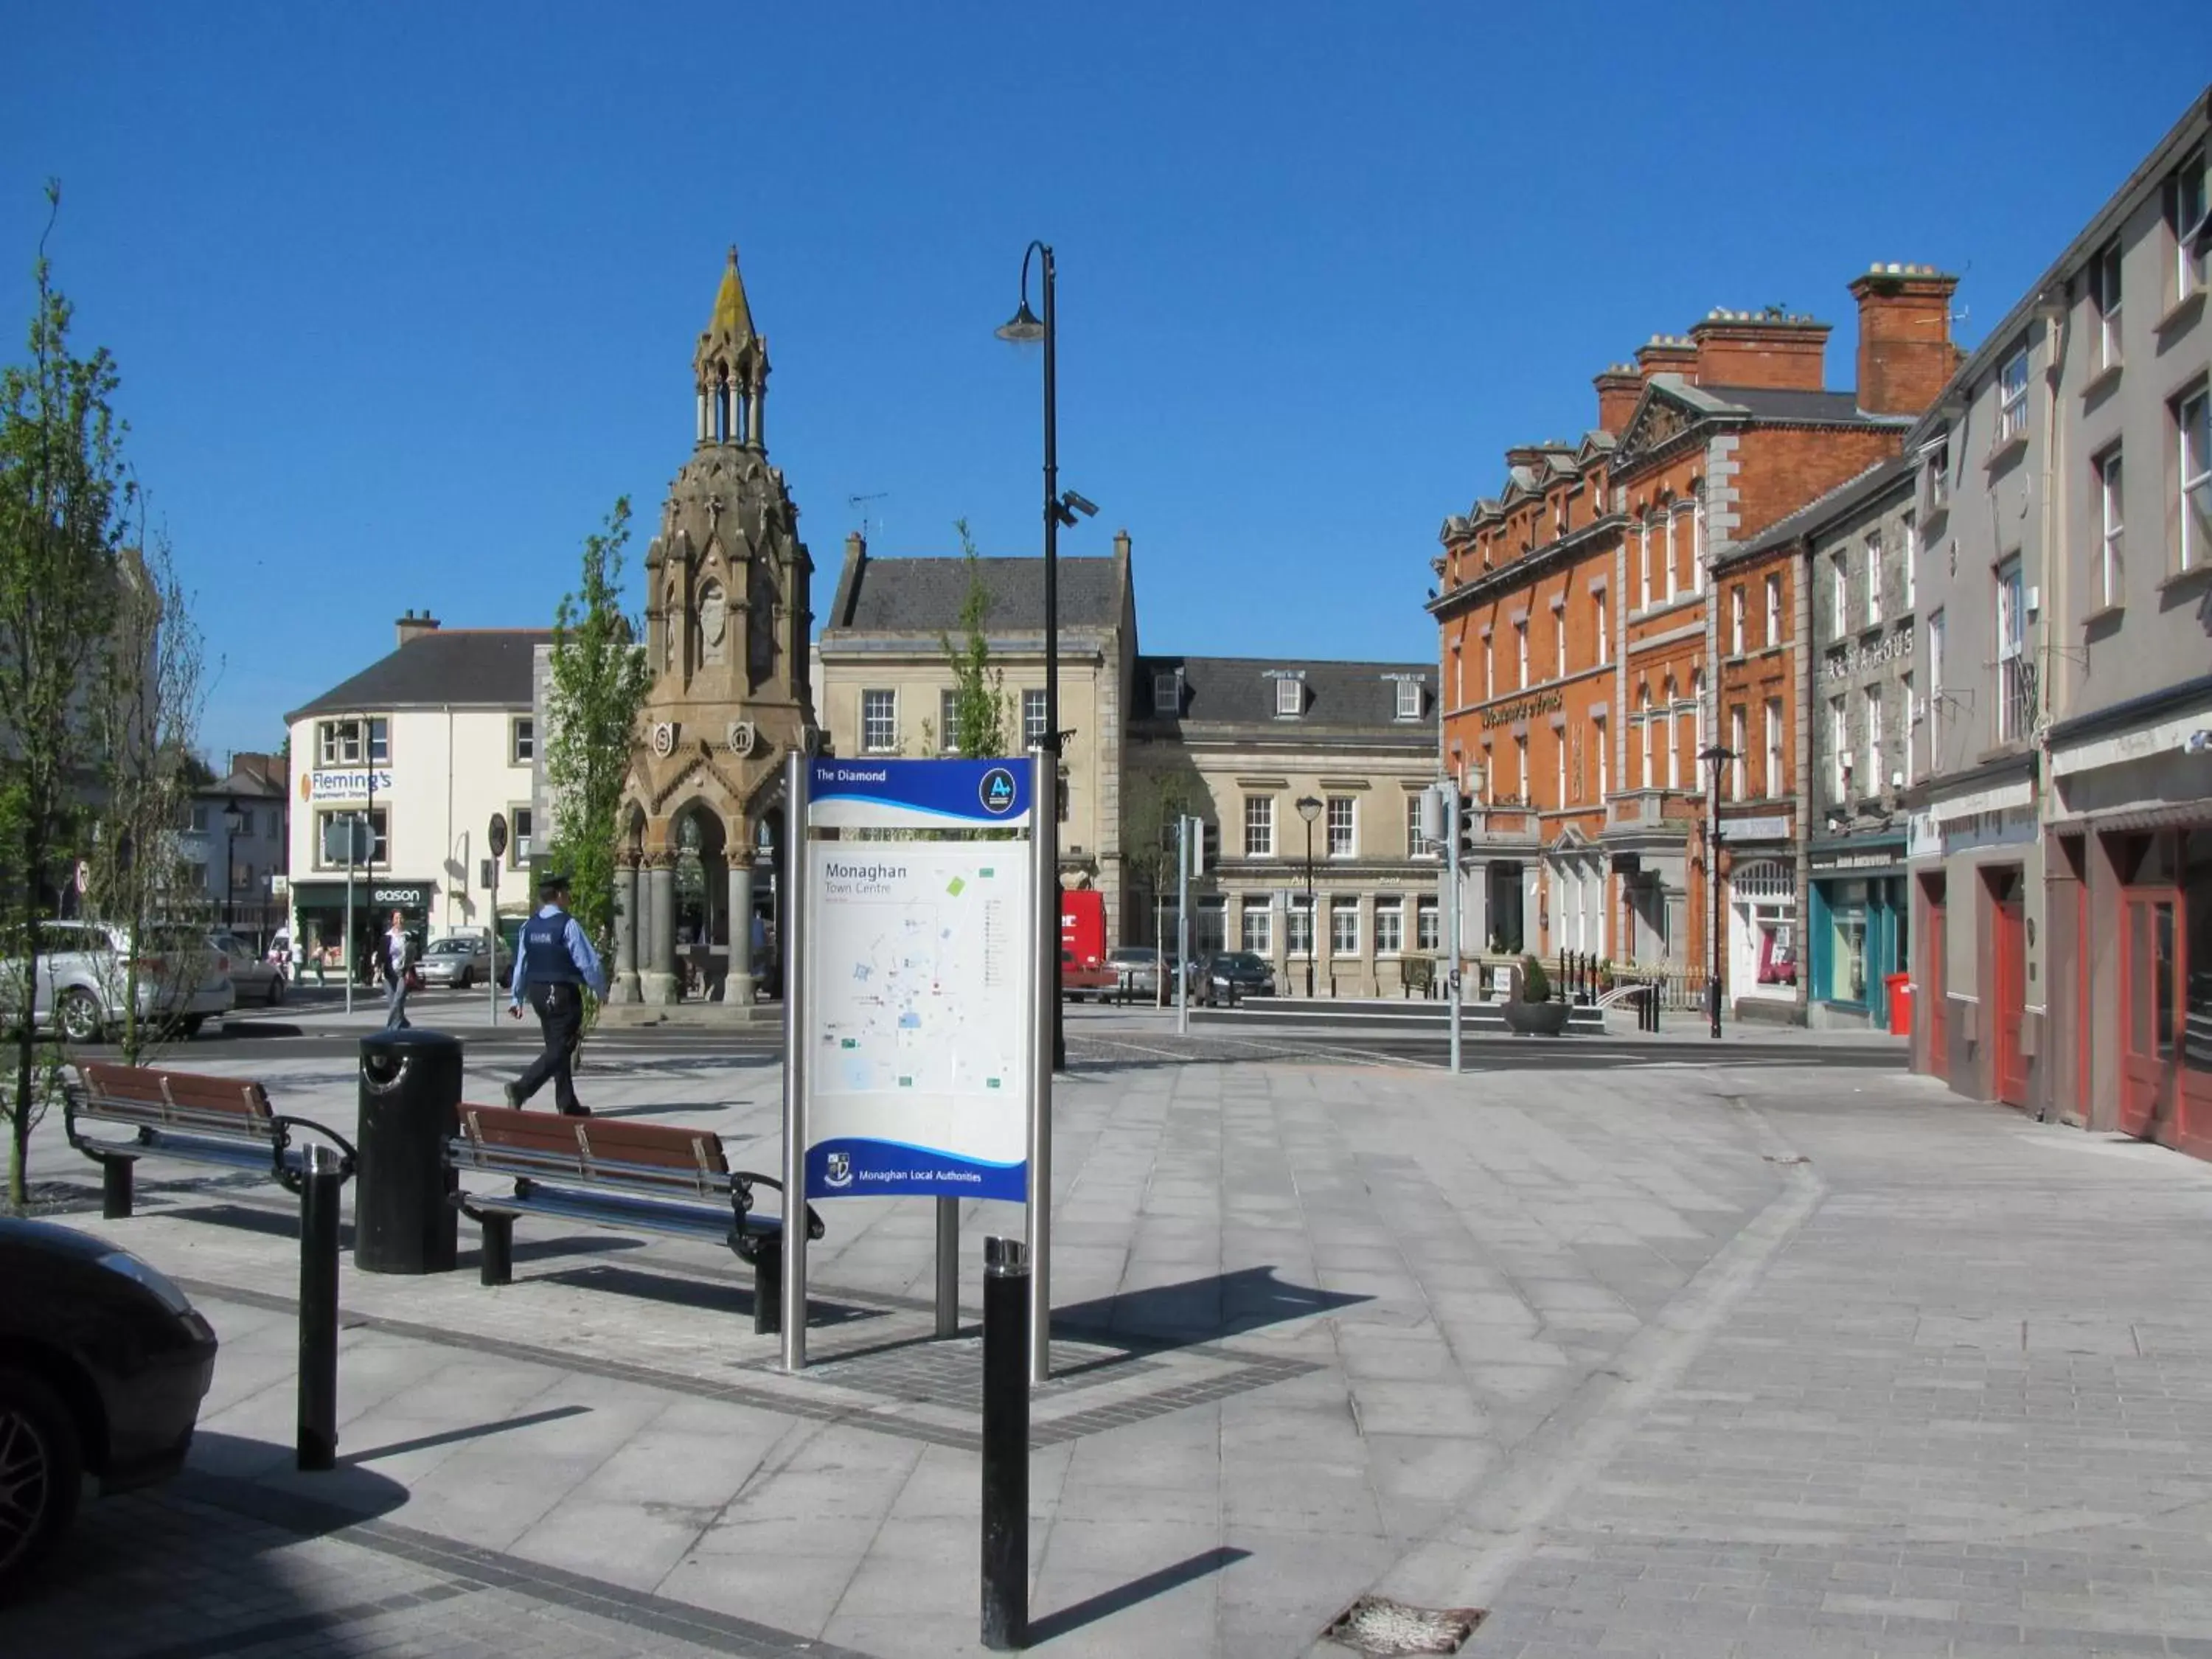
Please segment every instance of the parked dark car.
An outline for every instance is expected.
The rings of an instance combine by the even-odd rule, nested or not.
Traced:
[[[74,1517],[83,1474],[96,1476],[104,1494],[167,1480],[182,1468],[210,1380],[217,1346],[214,1331],[178,1286],[143,1260],[91,1235],[46,1223],[0,1218],[0,1599],[23,1583]]]
[[[1201,962],[1196,997],[1202,1003],[1213,1006],[1254,995],[1273,995],[1275,988],[1273,969],[1265,960],[1251,951],[1215,952]]]

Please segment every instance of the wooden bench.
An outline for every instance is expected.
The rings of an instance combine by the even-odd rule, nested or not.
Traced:
[[[89,1060],[76,1066],[76,1079],[64,1088],[64,1127],[70,1144],[103,1167],[103,1217],[112,1220],[132,1214],[135,1161],[143,1157],[156,1156],[267,1172],[296,1194],[307,1162],[304,1150],[292,1142],[295,1133],[304,1129],[334,1144],[341,1151],[341,1175],[350,1177],[356,1160],[354,1147],[343,1137],[318,1123],[276,1113],[262,1085],[252,1080]],[[86,1132],[92,1126],[130,1130],[128,1140],[110,1139]]]
[[[449,1143],[449,1161],[457,1170],[482,1172],[512,1179],[511,1193],[458,1193],[451,1201],[482,1226],[481,1283],[496,1286],[512,1282],[512,1226],[520,1214],[543,1214],[612,1229],[659,1231],[724,1243],[755,1269],[754,1331],[764,1334],[780,1332],[783,1217],[755,1209],[756,1188],[782,1192],[782,1182],[768,1176],[730,1168],[719,1135],[706,1130],[599,1117],[581,1118],[465,1103],[459,1108],[459,1135]],[[823,1223],[810,1205],[805,1211],[808,1238],[823,1237]]]

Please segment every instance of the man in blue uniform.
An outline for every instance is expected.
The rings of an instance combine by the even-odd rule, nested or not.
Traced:
[[[596,996],[605,996],[606,982],[598,957],[581,927],[565,908],[570,884],[566,875],[548,874],[538,884],[541,908],[520,930],[511,983],[510,1017],[520,1018],[526,991],[539,1020],[546,1047],[519,1080],[504,1087],[508,1104],[520,1109],[550,1077],[555,1085],[556,1106],[562,1115],[589,1116],[589,1110],[576,1098],[571,1068],[572,1054],[580,1030],[583,991],[587,986]]]

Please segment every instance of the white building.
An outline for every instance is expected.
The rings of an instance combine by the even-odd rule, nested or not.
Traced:
[[[396,650],[288,716],[291,758],[290,894],[295,935],[357,963],[362,942],[382,932],[395,908],[420,939],[483,927],[495,910],[487,873],[496,876],[496,913],[508,931],[533,908],[528,881],[533,830],[532,771],[536,744],[531,684],[533,651],[550,639],[545,630],[443,630],[434,618],[410,615],[398,620]],[[344,929],[349,886],[344,833],[331,827],[358,817],[370,826],[369,864],[355,871],[351,944]],[[489,826],[495,813],[506,818],[509,840],[495,870],[487,870]]]

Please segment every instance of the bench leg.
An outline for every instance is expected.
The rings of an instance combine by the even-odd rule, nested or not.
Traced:
[[[512,1282],[512,1243],[514,1217],[509,1214],[487,1213],[481,1218],[481,1253],[480,1283],[486,1286],[506,1286]]]
[[[782,1253],[780,1238],[763,1240],[754,1261],[755,1300],[754,1330],[757,1335],[779,1334],[781,1330],[781,1289],[782,1276]]]
[[[110,1158],[103,1160],[103,1218],[110,1220],[131,1218],[133,1214],[135,1159],[127,1158]]]

